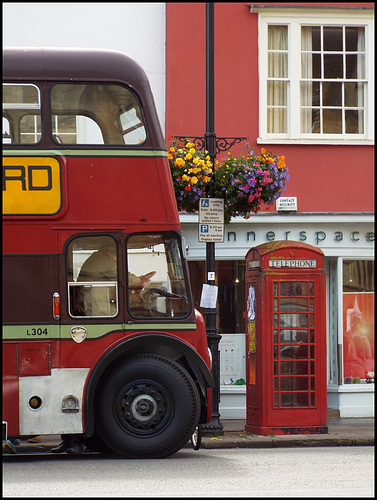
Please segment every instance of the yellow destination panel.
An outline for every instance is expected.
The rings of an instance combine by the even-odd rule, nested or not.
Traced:
[[[57,159],[49,157],[3,157],[3,215],[52,215],[57,213],[61,208],[61,170],[60,165]]]

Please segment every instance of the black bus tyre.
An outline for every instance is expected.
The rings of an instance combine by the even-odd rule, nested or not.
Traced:
[[[184,368],[168,359],[152,354],[140,354],[132,357],[118,365],[106,375],[99,392],[96,407],[96,427],[101,438],[110,449],[127,458],[165,458],[180,450],[189,440],[198,425],[200,410],[200,401],[198,391],[193,380]]]

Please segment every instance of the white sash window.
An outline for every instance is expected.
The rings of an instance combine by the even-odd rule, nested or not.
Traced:
[[[349,17],[325,14],[302,15],[301,9],[296,13],[275,12],[270,14],[260,13],[259,23],[260,43],[259,63],[260,85],[260,135],[259,142],[301,141],[324,143],[330,142],[369,143],[373,140],[374,122],[374,67],[373,16],[372,12],[351,11]]]

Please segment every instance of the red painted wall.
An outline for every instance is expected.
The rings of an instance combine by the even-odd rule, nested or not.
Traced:
[[[248,137],[251,146],[259,153],[261,145],[273,153],[285,156],[291,179],[283,196],[297,196],[299,212],[374,212],[374,146],[285,144],[257,145],[258,129],[258,15],[250,12],[250,3],[215,3],[214,12],[215,34],[215,132],[217,137]],[[166,125],[165,136],[169,145],[169,137],[174,135],[193,136],[204,136],[206,117],[205,100],[205,3],[166,3]],[[373,3],[333,3],[325,3],[330,6],[373,6]],[[233,154],[240,154],[243,144],[232,149]],[[287,3],[281,5],[303,5],[303,2]],[[323,2],[304,5],[324,6]],[[226,153],[218,155],[219,161]]]

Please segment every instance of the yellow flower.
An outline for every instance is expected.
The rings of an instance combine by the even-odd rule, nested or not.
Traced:
[[[196,184],[198,182],[198,178],[195,176],[193,176],[190,181],[192,185],[193,184]]]
[[[278,160],[277,166],[280,170],[281,169],[285,168],[285,156],[282,156],[278,157],[279,161]]]
[[[174,147],[170,147],[169,151],[174,152],[175,152],[175,148]]]
[[[199,158],[197,157],[195,157],[192,162],[193,164],[197,165],[199,162]]]
[[[189,149],[195,146],[193,143],[189,142],[186,143],[186,148]]]
[[[175,161],[175,164],[180,167],[183,167],[185,165],[185,161],[181,158],[177,158]]]
[[[173,154],[172,156],[169,152],[167,155],[167,156],[169,160],[173,159]]]
[[[203,167],[205,166],[205,164],[204,160],[199,160],[198,164]]]
[[[191,148],[189,151],[189,154],[190,152],[193,156],[194,155],[196,151],[195,148]]]
[[[211,178],[207,176],[203,176],[202,179],[204,183],[205,181],[205,183],[210,181]]]
[[[192,158],[193,157],[191,153],[190,152],[186,154],[185,159],[187,160],[191,160]]]
[[[191,179],[185,174],[182,175],[182,180],[187,182],[188,181]]]

